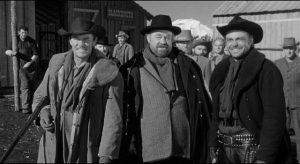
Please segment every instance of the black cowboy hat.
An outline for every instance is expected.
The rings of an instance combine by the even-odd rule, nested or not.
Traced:
[[[145,35],[146,34],[154,30],[168,30],[172,32],[176,35],[180,33],[181,31],[181,29],[180,28],[176,26],[172,26],[172,24],[170,16],[166,15],[158,15],[154,17],[151,22],[151,25],[146,27],[141,30],[141,34]]]
[[[108,41],[108,37],[106,36],[103,38],[98,39],[97,44],[99,44],[107,46],[112,46],[112,44],[109,44]]]
[[[58,33],[59,34],[63,36],[80,35],[85,34],[89,34],[89,33],[94,35],[98,37],[98,39],[101,38],[106,35],[106,31],[105,31],[104,27],[103,27],[99,25],[94,24],[91,20],[83,18],[77,17],[72,23],[70,27],[71,27],[70,31],[69,32],[63,29],[62,28],[57,31]]]
[[[232,30],[239,30],[244,31],[248,33],[253,36],[254,42],[254,43],[258,43],[262,40],[263,36],[263,30],[260,25],[254,22],[249,21],[238,16],[236,16],[227,24],[229,25],[223,26],[217,26],[218,31],[222,34],[223,37],[225,37],[227,33],[231,31]]]

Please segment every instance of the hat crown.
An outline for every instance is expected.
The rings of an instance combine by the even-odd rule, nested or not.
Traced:
[[[182,30],[180,34],[179,34],[175,37],[175,41],[189,41],[193,40],[193,38],[191,34],[191,30]]]
[[[72,22],[71,27],[71,32],[75,32],[75,33],[79,31],[87,31],[91,29],[94,24],[93,22],[87,19],[81,18],[77,18]]]
[[[166,15],[158,15],[154,17],[151,22],[151,26],[155,27],[164,26],[172,26],[172,22],[170,16]]]
[[[296,41],[294,37],[287,37],[289,38],[284,38],[283,47],[292,47],[296,46]]]

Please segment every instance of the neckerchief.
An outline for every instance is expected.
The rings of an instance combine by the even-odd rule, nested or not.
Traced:
[[[143,55],[143,56],[149,60],[154,66],[158,72],[158,73],[168,92],[171,92],[175,90],[175,82],[173,68],[174,67],[171,60],[174,60],[175,56],[173,49],[167,57],[157,57],[151,50],[148,44],[144,50]]]

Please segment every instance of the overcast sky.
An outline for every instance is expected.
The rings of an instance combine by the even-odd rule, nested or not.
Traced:
[[[211,28],[213,23],[212,14],[224,1],[136,1],[136,2],[150,13],[155,16],[155,15],[162,14],[169,15],[173,21],[177,19],[188,19],[192,18],[198,20],[202,24],[206,25]]]

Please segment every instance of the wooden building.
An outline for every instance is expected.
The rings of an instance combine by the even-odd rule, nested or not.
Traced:
[[[40,79],[48,65],[49,59],[56,53],[67,51],[69,47],[69,43],[67,39],[58,35],[57,30],[61,28],[68,30],[71,23],[76,17],[84,17],[89,19],[105,27],[109,41],[109,43],[116,44],[117,40],[115,37],[119,30],[123,30],[128,33],[130,37],[129,41],[134,47],[135,51],[139,51],[144,47],[145,41],[144,37],[140,33],[140,29],[144,28],[147,24],[147,21],[153,19],[152,15],[136,3],[133,1],[71,1],[54,0],[50,1],[17,1],[17,26],[21,25],[25,25],[29,27],[29,35],[36,39],[40,52]],[[5,37],[0,37],[0,81],[2,87],[13,87],[12,61],[11,58],[7,57],[4,53],[11,41],[10,12],[10,1],[0,1],[0,34]]]
[[[283,38],[288,37],[295,37],[296,41],[300,41],[300,1],[223,1],[225,2],[214,11],[213,16],[214,27],[226,25],[235,15],[239,15],[243,18],[253,21],[261,25],[263,29],[264,33],[263,40],[259,43],[254,46],[267,56],[271,60],[275,60],[283,57],[282,48]],[[216,28],[214,28],[214,36],[220,36]]]

